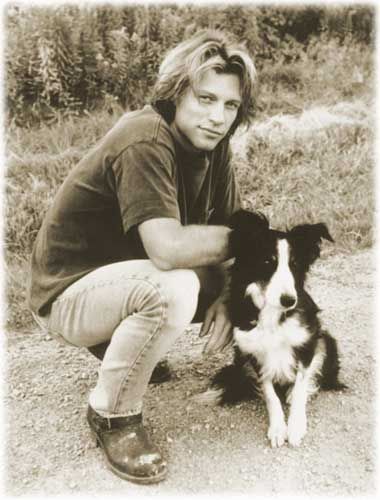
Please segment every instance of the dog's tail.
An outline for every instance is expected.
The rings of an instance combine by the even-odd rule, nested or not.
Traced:
[[[256,373],[251,366],[232,364],[224,367],[216,373],[212,380],[210,389],[192,398],[202,404],[234,404],[244,400],[248,400],[255,399],[259,393],[259,386]]]
[[[221,388],[213,388],[211,387],[204,392],[199,394],[197,394],[191,398],[193,402],[194,401],[201,404],[207,405],[211,405],[215,406],[216,405],[221,404],[223,395],[223,389]]]

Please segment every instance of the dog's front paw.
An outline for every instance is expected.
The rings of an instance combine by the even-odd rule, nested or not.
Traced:
[[[306,414],[300,415],[290,415],[288,423],[288,441],[291,446],[299,446],[302,440],[306,433],[307,427],[307,423]]]
[[[268,430],[267,436],[270,441],[272,448],[277,447],[281,447],[285,443],[287,436],[287,427],[285,421],[282,419],[272,423],[271,424]]]

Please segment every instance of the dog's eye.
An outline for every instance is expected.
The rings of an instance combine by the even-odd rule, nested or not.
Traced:
[[[277,260],[276,256],[272,256],[267,259],[265,259],[264,264],[267,266],[276,264]]]
[[[295,267],[297,263],[295,257],[293,256],[291,256],[289,260],[289,265],[293,267]]]

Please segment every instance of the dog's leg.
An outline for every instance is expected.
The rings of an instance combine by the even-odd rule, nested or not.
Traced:
[[[269,419],[269,427],[267,435],[272,447],[279,447],[283,445],[287,436],[287,428],[281,403],[275,391],[271,381],[263,381],[262,390],[268,413]]]
[[[324,351],[317,347],[317,351],[312,360],[311,364],[306,368],[302,364],[298,369],[294,386],[288,397],[288,401],[290,404],[290,409],[288,423],[288,441],[291,446],[299,446],[307,430],[307,420],[306,409],[308,396],[318,390],[315,380],[318,373],[320,373],[325,355]]]
[[[307,404],[307,377],[304,370],[300,369],[297,373],[295,384],[290,394],[289,403],[290,401],[290,410],[288,422],[288,441],[290,445],[295,446],[300,445],[301,441],[305,434],[307,429],[306,402]]]

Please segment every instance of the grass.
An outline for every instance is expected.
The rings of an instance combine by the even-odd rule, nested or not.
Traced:
[[[333,40],[314,43],[297,62],[290,66],[270,65],[262,71],[260,100],[259,125],[276,115],[285,118],[285,126],[269,122],[267,129],[254,128],[249,134],[246,159],[236,156],[235,164],[242,189],[244,203],[248,207],[261,210],[269,216],[272,226],[283,227],[303,222],[326,222],[337,243],[328,247],[328,253],[351,252],[371,246],[374,208],[373,171],[373,145],[371,107],[374,94],[373,69],[373,56],[369,47],[353,44],[341,45]],[[58,187],[69,171],[89,148],[108,131],[123,111],[117,108],[111,115],[105,108],[90,115],[61,118],[53,125],[42,125],[38,128],[28,129],[10,126],[6,137],[7,155],[5,229],[5,261],[7,272],[7,329],[28,329],[31,324],[31,317],[25,302],[27,263],[35,236]],[[318,106],[330,107],[346,101],[348,112],[353,119],[353,123],[342,123],[306,130],[302,119],[304,110]],[[360,108],[348,106],[357,102],[363,103],[365,112]],[[287,114],[297,118],[298,126],[294,127]]]
[[[306,135],[302,128],[299,133],[288,136],[285,132],[258,137],[253,134],[248,142],[247,162],[237,165],[241,184],[244,188],[243,195],[247,206],[253,209],[259,207],[269,218],[274,227],[289,227],[299,223],[324,221],[328,226],[335,240],[335,251],[351,251],[366,248],[372,245],[373,236],[372,232],[374,212],[372,130],[369,126],[344,124],[309,131]]]

